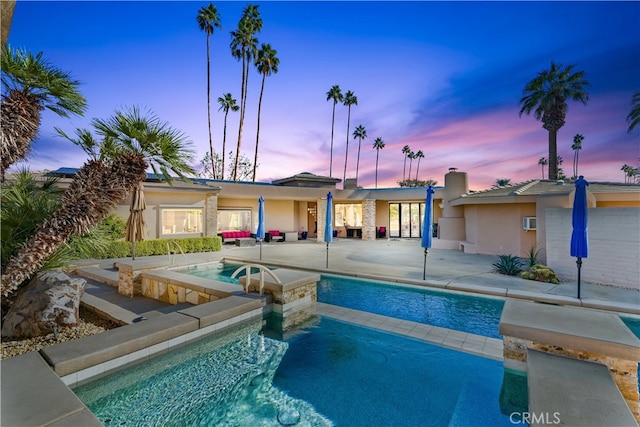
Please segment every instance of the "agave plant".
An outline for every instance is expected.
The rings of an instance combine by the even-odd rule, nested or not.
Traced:
[[[84,149],[91,157],[75,175],[69,187],[62,198],[60,206],[51,218],[45,221],[38,229],[33,237],[25,243],[3,268],[1,288],[2,296],[7,296],[16,290],[42,267],[47,257],[64,244],[74,235],[82,235],[101,221],[136,187],[145,180],[148,167],[171,183],[170,171],[181,177],[194,173],[189,163],[194,158],[183,135],[149,112],[143,114],[137,106],[123,112],[117,111],[109,120],[94,119],[92,123],[98,134],[104,138],[98,142],[88,130],[77,130],[77,139],[67,138]]]
[[[519,257],[513,255],[507,254],[499,255],[498,260],[492,264],[494,271],[500,274],[502,274],[514,276],[518,274],[523,271],[523,260]]]

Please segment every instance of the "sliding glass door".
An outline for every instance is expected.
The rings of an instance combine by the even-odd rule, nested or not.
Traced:
[[[422,220],[425,203],[414,202],[412,203],[390,203],[389,208],[389,236],[399,238],[421,238]]]

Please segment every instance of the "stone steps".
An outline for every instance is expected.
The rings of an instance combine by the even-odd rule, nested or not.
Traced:
[[[596,427],[605,426],[637,426],[636,420],[612,378],[606,366],[599,364],[550,354],[529,349],[527,358],[529,399],[529,426],[560,424],[564,426]]]
[[[76,274],[111,286],[118,287],[119,277],[119,272],[116,270],[108,269],[104,269],[97,267],[92,266],[88,267],[80,267],[76,269]]]

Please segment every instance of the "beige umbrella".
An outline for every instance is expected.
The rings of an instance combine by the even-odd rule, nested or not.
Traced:
[[[144,240],[145,221],[144,220],[143,214],[146,207],[142,183],[139,183],[137,187],[133,190],[130,207],[130,214],[127,221],[127,226],[126,241],[131,242],[132,244],[132,259],[135,259],[135,254],[136,242]]]

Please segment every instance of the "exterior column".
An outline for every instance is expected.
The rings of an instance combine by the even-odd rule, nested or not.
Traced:
[[[362,204],[362,240],[376,240],[376,199],[365,199]]]
[[[217,208],[218,204],[217,195],[208,195],[205,200],[204,219],[204,236],[217,236]]]
[[[317,224],[317,242],[324,242],[324,235],[325,223],[326,211],[327,199],[323,198],[317,200],[317,218],[316,216]]]

